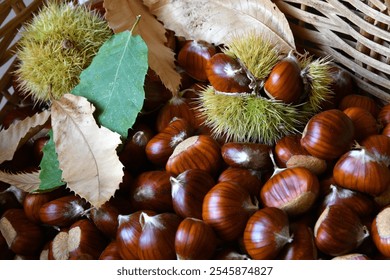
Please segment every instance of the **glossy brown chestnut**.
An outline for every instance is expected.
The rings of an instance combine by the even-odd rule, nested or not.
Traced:
[[[253,199],[247,190],[233,183],[227,182],[220,182],[215,185],[206,195],[203,202],[202,213],[203,220],[210,225],[221,239],[228,241],[232,241],[241,236],[245,228],[246,223],[249,218],[258,208],[257,201]]]
[[[188,40],[184,45],[179,51],[177,60],[179,65],[187,72],[190,76],[199,81],[207,81],[206,67],[209,60],[216,52],[215,46],[205,41],[199,40],[200,41],[192,40]]]
[[[287,161],[294,155],[309,155],[309,154],[302,146],[300,142],[301,140],[301,135],[297,134],[293,135],[288,135],[283,137],[279,140],[276,142],[273,155],[276,162],[279,167],[285,168],[286,166]]]
[[[138,251],[138,247],[139,237],[142,231],[142,226],[140,223],[140,217],[141,213],[146,213],[150,216],[156,215],[158,213],[148,210],[143,211],[141,210],[128,215],[118,215],[118,221],[119,227],[118,227],[116,239],[118,243],[118,247],[119,253],[122,259],[127,260],[139,260]]]
[[[377,102],[372,98],[368,96],[361,95],[355,94],[351,94],[347,95],[341,100],[339,105],[339,109],[343,111],[348,108],[351,107],[359,107],[365,109],[369,112],[371,113],[374,118],[378,118],[377,117],[379,113],[379,108]]]
[[[382,162],[377,159],[373,154],[362,148],[363,149],[352,150],[344,154],[337,162],[333,170],[333,177],[337,185],[353,190],[373,195],[379,195],[387,189],[390,183],[390,169]]]
[[[322,252],[330,256],[338,256],[350,253],[358,247],[369,234],[368,229],[361,222],[360,218],[356,213],[346,206],[340,205],[330,205],[322,212],[317,221],[314,228],[314,235],[317,248]]]
[[[89,256],[93,259],[98,259],[100,255],[107,245],[108,241],[104,236],[90,220],[86,219],[81,219],[72,224],[68,232],[68,243],[69,257],[76,259],[83,258],[83,256]]]
[[[68,232],[69,228],[63,228],[62,230],[58,232],[51,242],[49,244],[48,255],[48,259],[51,260],[68,260],[69,258],[69,252],[68,241],[69,237]]]
[[[260,190],[261,186],[262,188],[261,172],[247,169],[229,167],[220,174],[218,178],[218,182],[227,182],[235,184],[245,189],[249,192],[252,197],[258,197]]]
[[[377,119],[380,125],[384,127],[390,123],[390,104],[387,104],[381,108],[378,115]]]
[[[258,260],[267,259],[275,259],[278,254],[286,244],[290,243],[294,240],[290,234],[288,216],[284,211],[278,208],[270,207],[265,207],[255,212],[249,219],[245,228],[243,239],[244,245],[246,250],[252,259]]]
[[[166,171],[158,170],[153,170],[151,171],[146,171],[140,174],[134,181],[130,191],[130,202],[134,209],[139,210],[147,209],[152,210],[158,212],[168,212],[173,211],[172,199],[171,194],[171,190],[170,175]]]
[[[112,240],[106,247],[103,251],[99,257],[99,260],[122,260],[121,256],[120,256],[118,247],[118,243],[116,240]]]
[[[170,177],[171,186],[172,192],[172,198],[173,208],[176,214],[184,218],[189,217],[200,219],[202,218],[202,206],[204,197],[211,188],[215,185],[215,181],[211,175],[207,172],[203,170],[197,169],[190,169],[183,172],[176,177]]]
[[[148,164],[147,157],[145,152],[145,148],[147,144],[154,135],[153,131],[146,125],[141,124],[139,125],[135,125],[129,133],[128,138],[125,143],[123,148],[119,154],[119,158],[122,163],[128,171],[129,170],[132,174],[137,174],[142,171],[145,170]]]
[[[317,249],[315,245],[313,232],[311,227],[308,226],[303,223],[299,222],[295,222],[290,225],[291,236],[293,236],[293,242],[286,244],[278,256],[279,259],[288,260],[316,260],[318,255]]]
[[[361,217],[366,217],[371,215],[375,209],[375,205],[373,200],[371,197],[360,192],[353,191],[345,188],[340,187],[336,185],[332,184],[330,187],[330,191],[323,199],[320,207],[321,213],[327,206],[334,205],[343,205],[348,207],[358,214]]]
[[[175,248],[178,261],[179,260],[205,260],[210,259],[214,252],[216,248],[217,241],[216,236],[212,228],[202,220],[191,218],[185,218],[180,224],[176,232],[175,239]]]
[[[248,77],[239,62],[232,57],[224,53],[217,53],[211,57],[207,64],[206,68],[206,72],[209,82],[213,86],[215,90],[222,92],[229,93],[240,93],[251,92],[249,87],[250,81]]]
[[[43,245],[44,241],[44,233],[41,227],[34,223],[29,220],[24,213],[23,209],[9,209],[5,211],[0,220],[0,232],[7,244],[10,249],[16,254],[28,256],[33,255],[38,253]]]
[[[156,121],[156,126],[157,132],[161,132],[172,120],[178,118],[186,120],[190,125],[191,127],[195,127],[196,123],[193,111],[188,104],[187,100],[181,96],[175,95],[161,108],[158,114]]]
[[[354,128],[352,120],[347,115],[341,111],[336,109],[332,109],[319,113],[311,118],[305,128],[301,140],[301,145],[312,155],[321,159],[329,160],[337,158],[349,150],[352,144],[354,136]]]
[[[176,176],[189,169],[200,169],[208,172],[213,175],[216,175],[220,168],[222,161],[220,145],[212,137],[205,135],[196,135],[188,138],[179,144],[175,149],[173,153],[169,158],[166,165],[166,169],[172,176]]]
[[[273,176],[265,183],[260,192],[261,200],[265,206],[279,208],[283,210],[289,215],[299,215],[308,211],[314,204],[319,194],[319,182],[317,176],[316,176],[306,168],[298,167],[293,168],[289,168],[282,171]]]
[[[384,135],[377,134],[379,135],[372,135],[367,137],[360,142],[360,145],[365,148],[365,149],[376,157],[379,161],[383,162],[386,166],[390,166],[390,138]]]
[[[303,93],[303,80],[301,76],[301,70],[297,59],[294,55],[290,54],[288,56],[280,61],[274,66],[264,84],[264,90],[267,95],[271,98],[282,101],[287,104],[293,103],[297,103]]]
[[[82,199],[78,196],[72,194],[55,199],[48,202],[44,204],[40,207],[39,213],[39,217],[42,223],[49,225],[56,226],[60,227],[69,226],[80,218],[85,212],[87,204],[85,200]]]
[[[175,237],[177,229],[182,219],[174,213],[164,213],[153,216],[150,216],[143,212],[140,217],[141,219],[142,231],[139,238],[138,249],[138,255],[141,260],[163,260],[176,259],[175,244]]]
[[[390,257],[390,207],[388,206],[380,211],[375,218],[372,223],[371,228],[372,239],[373,239],[375,245],[382,255],[388,258]]]
[[[114,239],[116,237],[118,226],[118,217],[120,212],[111,202],[106,202],[99,208],[92,208],[90,212],[90,218],[96,227],[108,238]]]
[[[52,200],[60,197],[68,193],[62,188],[58,188],[58,189],[49,192],[35,193],[28,193],[23,201],[23,208],[25,212],[27,218],[31,220],[33,222],[39,224],[42,222],[40,218],[40,208],[46,203]]]
[[[147,144],[145,150],[147,157],[153,164],[160,166],[165,166],[168,159],[173,152],[176,146],[187,138],[193,135],[193,129],[187,121],[183,119],[173,119],[163,130],[152,138]]]
[[[226,164],[232,167],[252,169],[255,170],[268,169],[272,168],[272,162],[269,156],[269,154],[271,147],[267,145],[258,143],[248,143],[228,142],[221,147],[221,151],[222,157]]]
[[[365,109],[358,107],[350,107],[348,108],[347,108],[343,111],[352,121],[354,125],[354,139],[358,141],[359,141],[371,135],[377,134],[378,132],[378,125],[375,118],[372,115],[372,114]]]

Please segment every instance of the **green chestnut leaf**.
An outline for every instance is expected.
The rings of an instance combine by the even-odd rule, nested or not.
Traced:
[[[41,169],[39,177],[41,181],[40,185],[39,190],[43,191],[46,190],[51,190],[57,188],[57,187],[66,184],[62,180],[62,172],[59,168],[59,164],[56,153],[55,146],[53,139],[53,132],[51,129],[48,134],[50,138],[43,148],[43,157],[40,164],[40,169]]]
[[[80,74],[80,83],[70,93],[85,97],[96,107],[98,123],[117,133],[126,138],[128,133],[128,129],[132,127],[142,107],[145,96],[144,88],[144,83],[145,77],[148,67],[147,55],[148,51],[146,44],[140,36],[133,36],[130,31],[125,31],[114,35],[107,41],[102,46],[90,65]]]

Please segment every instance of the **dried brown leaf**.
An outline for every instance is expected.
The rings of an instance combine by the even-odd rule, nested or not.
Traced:
[[[165,33],[166,31],[164,27],[149,11],[147,7],[143,5],[142,0],[105,0],[104,5],[106,12],[105,17],[110,27],[117,33],[127,30],[131,30],[138,15],[141,15],[141,19],[138,25],[133,31],[134,35],[140,35],[148,46],[148,63],[150,68],[155,71],[163,83],[172,93],[176,93],[179,89],[181,77],[175,70],[175,63],[174,52],[165,45],[167,41]]]
[[[0,181],[2,181],[18,188],[26,192],[32,192],[38,189],[40,185],[40,181],[39,176],[40,171],[39,170],[29,173],[31,172],[24,172],[12,173],[0,170]]]
[[[0,163],[7,161],[12,159],[16,151],[24,144],[33,136],[43,129],[44,126],[49,119],[50,115],[49,111],[45,110],[30,117],[28,117],[11,125],[8,129],[0,131]]]
[[[59,100],[52,103],[52,116],[53,138],[58,156],[59,166],[62,171],[63,181],[67,182],[67,187],[74,191],[75,193],[89,201],[93,206],[98,207],[110,199],[118,188],[123,176],[123,166],[118,157],[116,151],[117,146],[121,143],[120,135],[104,127],[99,127],[96,122],[93,116],[95,108],[86,98],[70,94],[66,94]]]
[[[204,0],[183,0],[179,1],[173,0],[144,0],[144,4],[149,7],[150,11],[154,14],[163,22],[165,27],[174,31],[179,36],[183,36],[188,39],[199,40],[203,40],[217,45],[229,43],[233,36],[237,36],[250,33],[254,31],[262,35],[286,52],[295,48],[294,38],[287,20],[285,16],[271,0],[216,0],[212,1]]]

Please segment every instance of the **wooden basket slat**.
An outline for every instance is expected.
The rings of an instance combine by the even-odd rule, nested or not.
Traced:
[[[352,11],[348,9],[346,9],[344,5],[339,1],[335,0],[326,0],[330,2],[337,10],[338,8],[338,15],[346,17],[353,23],[357,26],[363,29],[363,30],[370,31],[371,34],[375,34],[375,36],[380,37],[385,40],[390,41],[390,33],[386,30],[381,29],[374,25],[369,24],[369,23],[357,15]],[[377,15],[373,15],[376,20],[379,16],[379,14],[384,17],[384,14],[377,11],[376,10]],[[362,2],[358,1],[348,1],[355,3],[355,5]],[[367,10],[371,9],[371,10],[376,11],[367,6],[366,4]],[[381,19],[386,23],[386,19],[381,17]],[[387,17],[387,21],[389,21],[389,17]],[[340,13],[342,10],[342,14]],[[390,22],[387,23],[390,24]]]
[[[384,23],[388,23],[388,16],[387,16],[381,12],[386,11],[386,6],[381,2],[375,1],[378,2],[375,6],[378,8],[374,10],[374,8],[367,5],[360,1],[352,0],[344,0],[344,1],[349,3],[364,14],[365,15],[375,19],[375,20],[380,21]],[[331,3],[334,5],[334,1],[328,1]],[[339,4],[338,2],[337,5]]]

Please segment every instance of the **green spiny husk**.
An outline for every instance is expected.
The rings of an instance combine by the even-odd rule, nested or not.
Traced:
[[[227,44],[226,48],[224,49],[224,53],[232,57],[236,58],[243,63],[246,68],[259,80],[265,79],[269,74],[280,58],[279,52],[277,48],[271,44],[271,42],[266,40],[257,34],[253,33],[248,34],[233,38],[233,40]]]
[[[36,14],[30,23],[25,25],[21,33],[21,38],[18,44],[18,48],[17,55],[19,62],[18,68],[15,72],[22,91],[31,95],[36,101],[47,101],[53,98],[57,99],[69,91],[78,84],[80,73],[89,65],[103,43],[111,37],[112,33],[107,23],[97,13],[89,11],[85,6],[77,6],[73,7],[65,3],[57,4],[53,2],[49,2]]]
[[[281,102],[249,94],[245,95],[232,95],[216,93],[213,87],[209,86],[202,93],[199,98],[201,104],[199,109],[203,117],[205,117],[205,124],[211,128],[213,133],[216,138],[225,137],[227,141],[246,142],[257,142],[269,144],[273,144],[279,139],[286,135],[297,133],[303,126],[309,118],[308,112],[301,112],[301,106],[295,105],[287,105]]]

